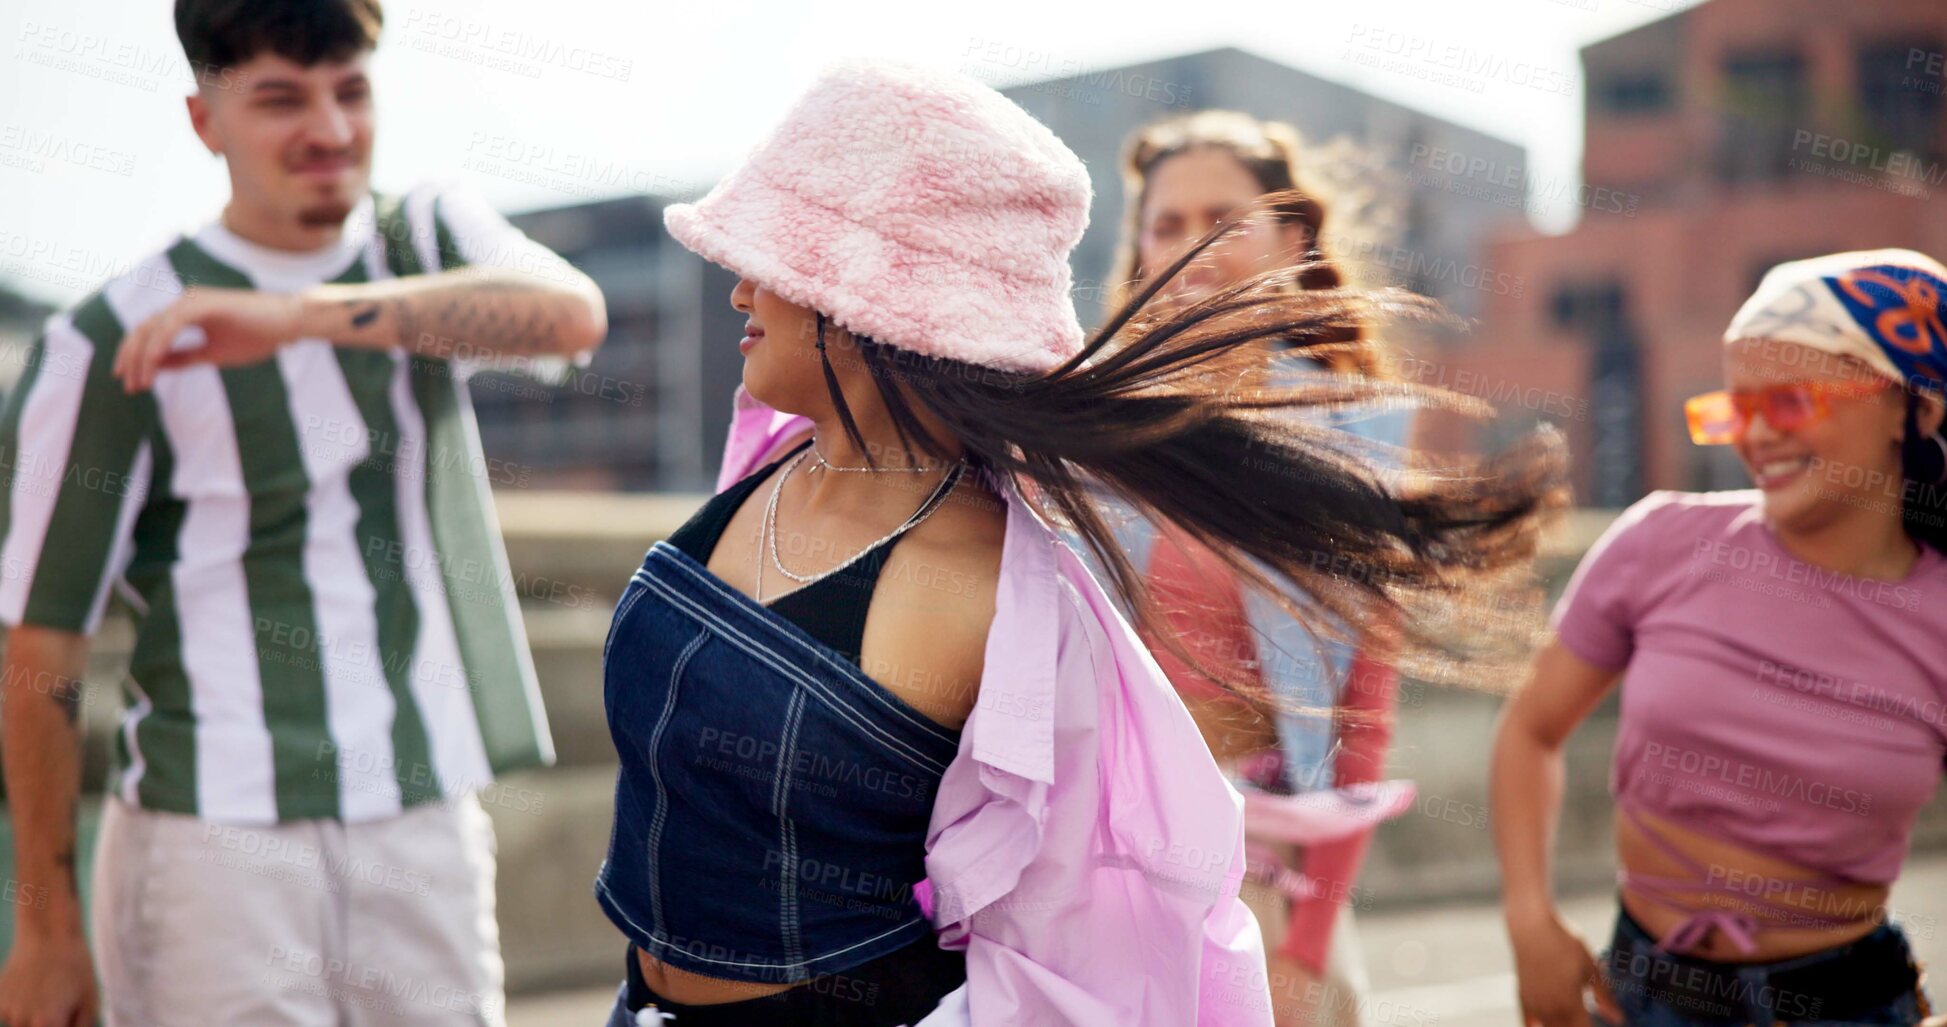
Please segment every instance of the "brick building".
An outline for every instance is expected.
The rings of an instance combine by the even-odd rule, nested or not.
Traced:
[[[1505,413],[1496,423],[1472,428],[1474,441],[1490,446],[1545,418],[1567,430],[1575,455],[1577,499],[1592,506],[1620,506],[1654,488],[1706,489],[1745,486],[1744,474],[1726,449],[1692,446],[1683,431],[1682,399],[1722,385],[1717,339],[1764,271],[1779,261],[1841,250],[1897,246],[1947,257],[1947,125],[1941,96],[1947,81],[1947,3],[1935,0],[1710,0],[1584,49],[1586,124],[1580,223],[1566,235],[1546,236],[1527,231],[1496,237],[1480,259],[1525,283],[1519,294],[1488,294],[1482,332],[1449,348],[1420,374],[1495,400]],[[1484,172],[1455,161],[1430,170],[1450,188]]]

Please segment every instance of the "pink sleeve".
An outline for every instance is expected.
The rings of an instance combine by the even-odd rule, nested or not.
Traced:
[[[1339,708],[1346,713],[1337,733],[1341,745],[1334,759],[1333,782],[1335,786],[1367,784],[1381,780],[1391,739],[1398,677],[1387,645],[1370,632],[1351,666]],[[1349,899],[1374,832],[1363,829],[1342,839],[1306,846],[1301,871],[1320,887],[1311,898],[1294,901],[1282,952],[1318,974],[1324,970],[1340,905]]]
[[[1643,572],[1641,557],[1649,515],[1666,501],[1660,492],[1638,502],[1617,518],[1586,553],[1553,611],[1551,623],[1560,642],[1581,659],[1601,668],[1620,669],[1627,664],[1633,651],[1634,632]]]

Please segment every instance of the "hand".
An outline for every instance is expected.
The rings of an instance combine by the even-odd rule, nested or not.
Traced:
[[[0,1023],[8,1027],[93,1027],[99,1013],[94,969],[85,941],[77,935],[59,940],[45,938],[25,930],[16,936],[14,949],[0,970]]]
[[[1523,1027],[1590,1027],[1591,1022],[1584,1001],[1585,990],[1592,992],[1596,1008],[1613,1023],[1623,1023],[1623,1016],[1586,942],[1552,911],[1547,918],[1527,927],[1511,930]]]
[[[270,358],[278,347],[299,338],[303,300],[301,296],[236,289],[191,287],[175,302],[135,327],[122,342],[112,369],[129,394],[150,389],[159,370],[207,361],[223,368],[257,363]],[[183,330],[199,329],[206,342],[199,348],[177,351],[171,348]]]

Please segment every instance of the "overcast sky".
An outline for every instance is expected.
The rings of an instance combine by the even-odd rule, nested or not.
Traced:
[[[980,0],[973,4],[816,0],[713,0],[708,4],[645,3],[638,0],[393,0],[374,67],[379,115],[375,184],[395,190],[427,177],[462,176],[508,212],[636,191],[700,190],[736,161],[828,59],[875,54],[972,72],[997,85],[1097,70],[1178,53],[1233,45],[1527,146],[1531,181],[1556,185],[1575,176],[1581,136],[1580,46],[1666,15],[1689,0],[1391,0],[1080,4],[1033,0]],[[182,106],[190,81],[164,0],[9,0],[0,24],[0,280],[39,298],[70,302],[112,271],[216,213],[227,191],[223,168],[196,143]],[[1561,231],[1574,215],[1563,205],[1543,214],[1538,228]]]

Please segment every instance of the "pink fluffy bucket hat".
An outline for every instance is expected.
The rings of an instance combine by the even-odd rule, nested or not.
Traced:
[[[698,202],[667,207],[664,225],[680,244],[797,304],[815,309],[855,333],[920,354],[1013,371],[1047,371],[1079,353],[1083,336],[1072,302],[1067,256],[1086,228],[1091,186],[1084,165],[1050,130],[995,90],[969,77],[885,61],[852,60],[829,67],[745,161]]]

